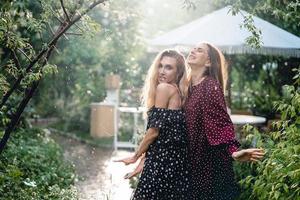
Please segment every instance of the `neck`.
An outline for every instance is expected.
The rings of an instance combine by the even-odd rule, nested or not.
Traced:
[[[205,76],[204,73],[205,75],[206,68],[204,67],[197,67],[199,68],[194,69],[196,68],[193,69],[192,67],[191,73],[191,77],[192,85],[194,85],[198,84],[202,81]]]

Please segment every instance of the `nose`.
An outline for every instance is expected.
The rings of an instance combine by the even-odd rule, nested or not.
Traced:
[[[196,48],[194,48],[192,49],[191,49],[188,55],[193,55],[194,54],[194,50]]]
[[[194,54],[197,48],[195,47],[191,49],[190,54]]]
[[[164,74],[165,72],[164,67],[160,67],[159,70],[159,74]]]

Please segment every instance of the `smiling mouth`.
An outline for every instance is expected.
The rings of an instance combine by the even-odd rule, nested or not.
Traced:
[[[159,81],[163,81],[167,79],[164,77],[159,77]]]
[[[190,59],[194,59],[197,58],[193,55],[189,55],[188,59],[189,58]]]

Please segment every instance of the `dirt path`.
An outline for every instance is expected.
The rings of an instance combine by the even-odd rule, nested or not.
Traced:
[[[114,160],[128,156],[131,153],[127,151],[120,151],[114,152],[110,149],[98,148],[93,147],[87,144],[82,143],[76,140],[55,134],[53,136],[54,140],[60,144],[64,151],[64,157],[75,165],[76,172],[79,176],[79,180],[75,182],[79,192],[79,196],[81,200],[129,200],[132,191],[129,187],[129,181],[123,179],[124,174],[132,170],[134,166],[124,166],[124,164],[112,162]]]

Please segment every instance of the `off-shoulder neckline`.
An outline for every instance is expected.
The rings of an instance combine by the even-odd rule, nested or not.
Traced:
[[[153,109],[163,110],[172,111],[182,111],[183,109],[182,108],[178,109],[173,109],[165,108],[161,108],[153,106],[147,111],[149,111]]]

